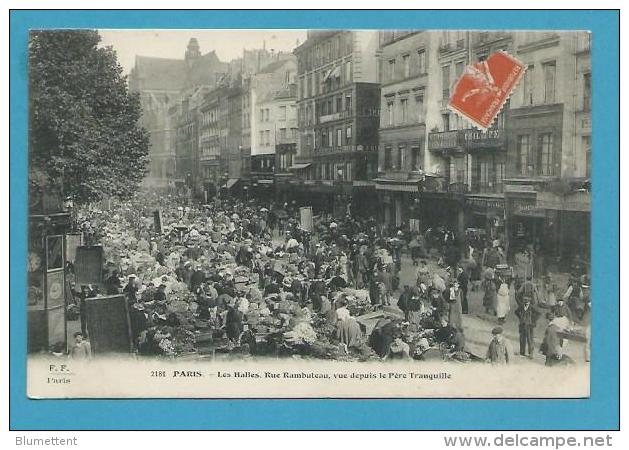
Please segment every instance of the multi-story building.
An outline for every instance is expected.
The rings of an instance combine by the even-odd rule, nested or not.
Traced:
[[[589,195],[587,184],[590,176],[591,130],[591,65],[588,33],[506,32],[462,32],[387,31],[381,33],[381,100],[380,143],[377,187],[383,207],[383,220],[386,225],[405,226],[413,219],[419,219],[422,226],[446,226],[461,236],[470,228],[483,230],[487,237],[501,239],[515,249],[527,244],[536,245],[539,254],[562,256],[567,260],[572,259],[570,248],[584,255],[590,250],[585,236],[589,235]],[[468,64],[482,61],[496,51],[506,51],[527,65],[525,75],[488,131],[480,131],[447,107],[454,84]]]
[[[505,219],[503,184],[505,175],[506,147],[505,114],[501,112],[488,131],[480,131],[465,119],[448,109],[448,104],[454,85],[462,74],[466,65],[482,61],[496,51],[512,52],[513,38],[511,34],[504,32],[443,31],[434,33],[438,38],[436,42],[436,70],[431,72],[434,76],[430,84],[434,86],[427,115],[428,144],[426,157],[430,160],[429,167],[441,177],[435,189],[427,189],[421,200],[421,220],[425,226],[444,226],[463,236],[467,229],[480,229],[490,238],[502,238],[504,234]],[[504,108],[509,109],[508,101]]]
[[[286,136],[297,133],[295,97],[296,58],[292,55],[277,55],[277,59],[250,76],[247,82],[248,91],[243,96],[243,126],[248,126],[248,150],[251,157],[251,188],[258,194],[263,194],[267,196],[274,196],[274,179],[276,152],[278,145],[276,137],[284,133],[283,129],[288,129]],[[245,139],[245,133],[243,128],[243,139]]]
[[[226,115],[221,109],[220,95],[221,89],[215,89],[207,94],[206,94],[198,109],[199,121],[199,148],[198,157],[199,175],[203,188],[203,196],[206,201],[215,195],[219,186],[220,186],[224,171],[221,165],[221,142],[225,139],[225,135],[227,128],[224,122]]]
[[[211,90],[206,86],[201,86],[194,89],[192,93],[184,96],[175,111],[176,115],[175,119],[176,123],[175,142],[175,184],[185,187],[197,195],[202,195],[202,185],[199,170],[199,143],[200,139],[199,132],[199,122],[200,118],[199,109],[205,94]]]
[[[227,103],[227,138],[224,142],[225,148],[221,150],[221,155],[227,155],[228,164],[227,169],[229,182],[233,187],[234,181],[240,181],[249,177],[250,165],[249,159],[251,155],[242,147],[242,79],[239,75],[235,80],[232,80],[229,86],[224,93]]]
[[[251,158],[252,170],[252,181],[258,184],[260,193],[273,194],[269,189],[274,184],[274,176],[276,167],[286,172],[292,163],[292,155],[294,154],[297,136],[296,87],[294,83],[274,92],[269,92],[266,96],[259,98],[256,106],[258,111],[256,129],[256,140]]]
[[[315,209],[343,214],[351,209],[358,214],[373,214],[377,209],[373,203],[374,185],[371,181],[376,176],[380,93],[378,78],[378,31],[346,31],[309,31],[305,42],[293,51],[297,57],[299,134],[296,161],[292,167],[300,181],[286,183],[281,187],[292,195],[300,193]]]
[[[526,245],[533,245],[541,255],[556,257],[565,262],[589,256],[590,193],[586,181],[590,177],[591,129],[591,88],[590,34],[584,32],[520,32],[514,34],[514,55],[526,65],[526,73],[511,97],[511,103],[507,115],[507,157],[505,189],[508,235],[513,250]]]
[[[139,93],[142,109],[142,124],[149,131],[150,145],[150,160],[149,173],[145,180],[145,185],[153,187],[165,187],[171,185],[177,176],[176,161],[177,163],[176,136],[179,119],[177,115],[173,115],[172,107],[179,105],[183,96],[190,95],[197,86],[214,86],[221,75],[228,70],[228,65],[220,61],[214,51],[202,56],[197,40],[191,37],[183,59],[172,59],[137,56],[134,67],[129,76],[129,90]]]
[[[258,98],[269,92],[282,88],[287,82],[287,77],[293,77],[293,83],[296,69],[295,57],[291,53],[271,51],[264,49],[243,50],[243,57],[232,61],[232,66],[238,67],[242,78],[241,113],[241,130],[242,140],[241,144],[243,154],[252,156],[256,155],[255,137],[252,145],[252,126],[255,133],[258,109],[255,105]],[[271,188],[272,184],[263,183],[266,187]],[[257,164],[253,160],[249,162],[253,166]],[[256,179],[252,181],[253,185],[257,183]]]
[[[419,194],[418,184],[426,175],[426,123],[429,111],[427,103],[433,86],[437,51],[434,33],[423,31],[397,31],[392,30],[380,32],[381,107],[379,138],[378,176],[375,181],[379,201],[383,206],[381,219],[385,225],[399,226],[418,218]]]

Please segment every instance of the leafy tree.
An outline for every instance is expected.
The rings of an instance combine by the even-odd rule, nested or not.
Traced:
[[[147,131],[139,125],[141,108],[138,95],[130,93],[115,52],[111,47],[99,47],[100,37],[95,30],[50,30],[31,32],[29,44],[29,161],[30,165],[29,180],[32,189],[53,189],[58,195],[72,197],[76,203],[81,204],[97,201],[105,196],[128,197],[133,194],[147,171],[149,141]]]

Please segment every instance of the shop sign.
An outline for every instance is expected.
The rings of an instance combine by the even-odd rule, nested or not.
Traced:
[[[485,212],[488,211],[502,211],[504,208],[504,199],[495,199],[473,198],[468,198],[467,203],[473,210]]]
[[[537,204],[536,200],[517,200],[512,202],[512,210],[514,215],[517,215],[531,217],[546,217],[545,211],[539,208]]]
[[[461,138],[463,145],[467,148],[497,147],[504,145],[505,135],[503,129],[491,129],[484,131],[474,129],[461,130]]]
[[[455,130],[453,131],[435,132],[429,133],[429,143],[428,141],[429,150],[433,150],[446,149],[457,148],[459,143],[459,132]]]

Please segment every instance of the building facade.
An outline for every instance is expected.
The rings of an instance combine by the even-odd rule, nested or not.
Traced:
[[[380,32],[380,49],[381,110],[379,130],[378,176],[376,180],[379,201],[383,204],[381,219],[386,226],[401,226],[417,219],[419,214],[419,184],[425,176],[426,127],[428,95],[434,75],[430,76],[429,69],[434,70],[430,57],[435,53],[434,36],[426,31],[397,31],[392,30]]]
[[[205,201],[214,196],[217,192],[223,177],[224,169],[221,165],[221,142],[226,138],[225,134],[227,129],[225,122],[226,116],[225,112],[221,110],[221,89],[215,89],[205,95],[198,109],[199,121],[199,148],[198,157],[199,175],[203,190],[203,197]]]
[[[246,113],[250,130],[251,182],[251,188],[255,195],[273,198],[275,194],[275,173],[278,148],[285,153],[285,144],[296,141],[297,128],[296,113],[296,58],[292,55],[278,55],[278,58],[252,75],[249,80],[250,91],[248,103],[250,107]]]
[[[550,255],[550,259],[568,261],[589,253],[589,243],[582,236],[589,236],[589,179],[591,171],[591,80],[590,37],[588,33],[425,31],[390,31],[380,32],[380,53],[381,111],[379,137],[378,175],[375,181],[382,210],[381,220],[386,225],[397,227],[445,227],[460,236],[473,232],[491,239],[499,239],[514,251],[525,246],[534,246],[538,255]],[[488,131],[481,131],[447,108],[454,84],[468,64],[480,62],[496,51],[506,51],[526,64],[525,75]]]
[[[377,170],[377,160],[380,89],[378,78],[378,31],[309,31],[307,40],[293,51],[297,57],[299,134],[294,169],[296,179],[286,184],[285,188],[308,199],[315,209],[340,215],[350,212],[361,214],[370,214],[375,212],[373,200],[374,188],[373,180]]]
[[[545,265],[552,266],[586,257],[589,253],[590,196],[588,182],[590,174],[591,146],[591,80],[590,35],[585,32],[558,33],[550,32],[514,33],[514,55],[526,65],[526,71],[520,85],[511,97],[511,104],[507,113],[508,151],[505,186],[508,234],[513,250],[531,245],[546,258]]]

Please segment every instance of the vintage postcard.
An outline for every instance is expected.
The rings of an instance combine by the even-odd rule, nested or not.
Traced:
[[[592,38],[588,31],[346,30],[233,30],[33,29],[29,37],[28,397],[33,398],[582,398],[590,396]]]

